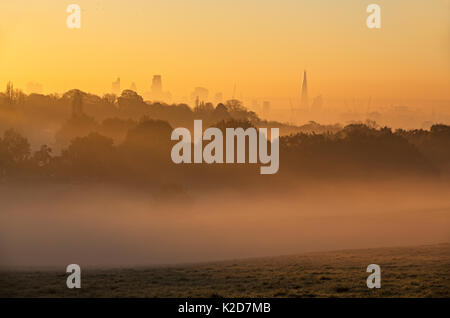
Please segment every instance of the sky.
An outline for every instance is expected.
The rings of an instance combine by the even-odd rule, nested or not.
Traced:
[[[372,0],[368,1],[352,0],[155,0],[100,1],[90,0],[17,0],[0,2],[0,89],[9,81],[24,89],[29,82],[42,83],[45,93],[62,92],[75,88],[98,94],[110,92],[112,82],[120,76],[123,89],[135,82],[140,93],[150,90],[152,75],[161,73],[163,80],[163,89],[177,96],[188,96],[197,85],[209,88],[211,95],[222,91],[225,97],[231,97],[235,84],[238,94],[248,97],[295,98],[299,95],[302,71],[307,69],[310,95],[322,94],[330,98],[363,98],[367,97],[450,100],[450,0]],[[367,7],[371,2],[381,6],[381,29],[370,29],[366,27]],[[81,29],[68,29],[66,8],[71,2],[81,6]]]

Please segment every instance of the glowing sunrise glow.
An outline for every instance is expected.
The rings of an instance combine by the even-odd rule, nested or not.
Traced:
[[[386,1],[322,0],[315,1],[283,0],[235,0],[219,1],[193,0],[113,1],[98,1],[19,0],[3,1],[0,7],[0,86],[2,90],[8,80],[24,90],[29,81],[43,84],[45,93],[57,92],[61,93],[75,87],[97,94],[111,92],[111,82],[120,77],[125,89],[134,81],[140,93],[150,90],[152,74],[162,74],[164,89],[171,92],[175,97],[188,96],[195,86],[205,86],[212,93],[223,92],[225,98],[231,97],[235,83],[239,94],[254,97],[295,98],[299,93],[302,71],[307,69],[311,95],[321,94],[335,98],[376,96],[380,97],[439,100],[449,100],[449,92],[449,2],[444,0],[425,1],[411,0]],[[66,8],[71,3],[80,4],[82,23],[80,30],[72,30],[66,27]],[[381,6],[382,29],[368,29],[366,8],[372,2]]]

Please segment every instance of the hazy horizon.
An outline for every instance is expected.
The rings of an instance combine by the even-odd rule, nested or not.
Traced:
[[[450,81],[448,1],[377,1],[382,9],[382,29],[372,30],[365,26],[367,1],[360,2],[323,0],[306,2],[286,0],[280,1],[229,1],[220,3],[198,0],[188,2],[180,1],[132,1],[133,5],[125,6],[119,1],[77,1],[82,10],[82,25],[80,30],[70,30],[65,26],[67,1],[44,0],[4,2],[0,7],[4,14],[0,26],[0,86],[9,81],[22,88],[42,85],[42,93],[64,92],[75,87],[88,92],[99,94],[110,92],[112,82],[119,76],[122,80],[122,89],[129,88],[134,81],[139,93],[144,95],[150,90],[152,75],[162,74],[164,91],[171,92],[175,101],[188,98],[195,87],[207,87],[212,97],[221,91],[225,99],[285,99],[287,108],[299,98],[302,72],[308,71],[310,99],[322,94],[327,100],[350,100],[384,99],[396,103],[406,100],[414,106],[423,101],[450,101],[448,86]]]

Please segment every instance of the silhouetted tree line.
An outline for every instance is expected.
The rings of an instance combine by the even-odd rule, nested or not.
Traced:
[[[394,132],[386,127],[377,129],[363,124],[352,124],[333,134],[328,133],[322,134],[302,134],[293,135],[282,138],[280,151],[283,155],[283,165],[288,167],[289,171],[305,175],[324,176],[339,176],[343,177],[360,176],[386,176],[394,174],[417,174],[438,176],[449,172],[448,167],[450,160],[450,126],[436,125],[429,131],[421,130],[420,135],[433,142],[428,144],[418,142],[415,132],[399,130]],[[442,127],[442,131],[435,130],[437,126]],[[442,138],[445,133],[447,137]]]
[[[375,129],[362,124],[347,126],[337,133],[313,134],[301,133],[280,138],[280,172],[273,176],[259,176],[259,165],[248,165],[230,164],[174,165],[169,155],[174,142],[169,139],[173,128],[165,121],[151,119],[144,117],[134,127],[129,128],[123,141],[115,146],[113,139],[94,132],[82,137],[75,137],[59,155],[53,154],[52,149],[45,144],[33,153],[27,139],[12,129],[6,130],[0,140],[0,176],[1,180],[28,179],[63,181],[125,181],[144,183],[196,182],[201,183],[206,179],[216,181],[257,180],[261,178],[284,177],[294,178],[309,177],[327,177],[378,176],[413,174],[436,176],[448,176],[450,172],[450,126],[436,125],[429,131],[420,130],[410,131],[399,130],[394,132],[388,128]],[[252,127],[251,121],[228,120],[216,123],[215,127],[225,130],[226,127]]]
[[[334,132],[342,128],[338,125],[325,126],[314,122],[299,127],[278,122],[262,120],[253,112],[246,109],[239,100],[233,99],[217,105],[206,102],[201,102],[192,108],[185,104],[167,104],[159,102],[144,101],[142,97],[132,90],[125,90],[118,96],[111,94],[106,94],[101,97],[75,89],[70,90],[62,95],[25,94],[8,83],[6,90],[0,94],[0,131],[13,127],[17,128],[38,140],[45,140],[50,132],[56,132],[56,140],[58,149],[66,147],[73,138],[86,135],[93,131],[112,138],[117,142],[122,142],[128,129],[135,125],[142,116],[166,121],[173,127],[183,127],[192,128],[194,119],[202,119],[205,126],[209,126],[220,121],[233,119],[250,121],[255,127],[279,127],[281,135],[300,132]]]
[[[55,150],[44,144],[38,150],[32,151],[31,142],[13,129],[0,129],[4,132],[0,139],[0,181],[20,180],[126,182],[149,184],[190,184],[209,185],[208,181],[225,184],[239,180],[239,184],[258,182],[263,178],[269,179],[336,178],[370,177],[389,178],[400,175],[415,175],[450,178],[450,126],[436,124],[429,130],[392,130],[386,127],[380,128],[375,123],[353,124],[345,126],[322,126],[313,122],[308,123],[303,133],[297,126],[290,134],[280,137],[280,170],[276,175],[262,177],[259,173],[260,164],[203,164],[173,165],[170,155],[174,142],[170,140],[172,129],[180,126],[192,128],[194,119],[203,119],[203,127],[213,126],[223,130],[228,127],[276,127],[289,132],[281,123],[261,121],[254,112],[248,111],[237,99],[215,106],[209,103],[199,103],[193,110],[187,105],[170,105],[146,102],[135,92],[126,89],[119,97],[110,94],[100,97],[77,90],[70,90],[62,96],[32,94],[28,96],[16,90],[10,85],[5,93],[0,94],[0,117],[4,125],[17,118],[17,113],[36,114],[36,130],[44,130],[46,126],[39,118],[45,118],[44,113],[51,118],[62,118],[55,127],[59,149]]]

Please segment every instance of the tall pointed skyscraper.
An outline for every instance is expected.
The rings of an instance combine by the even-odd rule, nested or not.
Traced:
[[[307,80],[306,71],[305,69],[303,76],[302,88],[301,97],[301,108],[304,109],[308,109],[309,104],[308,103],[308,95]]]

